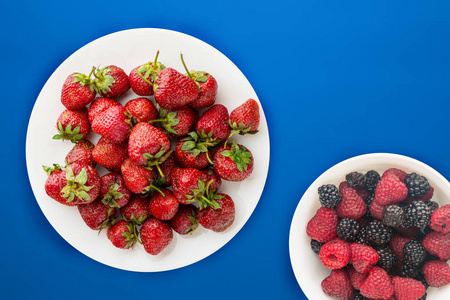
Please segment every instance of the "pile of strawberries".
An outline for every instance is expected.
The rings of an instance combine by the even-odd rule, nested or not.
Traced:
[[[45,185],[46,194],[63,205],[76,206],[84,222],[93,230],[107,229],[107,237],[115,247],[127,249],[133,247],[137,241],[143,245],[146,252],[155,256],[163,251],[172,240],[174,231],[181,235],[192,234],[200,224],[205,228],[217,232],[222,232],[231,226],[235,217],[235,206],[231,197],[220,191],[222,180],[241,181],[249,177],[253,171],[254,159],[250,150],[230,138],[235,134],[254,134],[258,132],[260,117],[258,103],[253,99],[248,99],[229,113],[224,105],[215,103],[218,90],[218,83],[210,73],[201,71],[188,71],[181,54],[181,59],[187,73],[183,74],[172,68],[166,67],[158,61],[159,50],[154,60],[138,66],[130,71],[129,75],[118,66],[109,65],[100,69],[94,67],[89,75],[74,73],[68,76],[62,87],[61,102],[66,108],[58,117],[56,123],[58,133],[52,138],[76,143],[66,156],[64,167],[57,164],[44,168],[48,175]],[[124,103],[123,97],[130,89],[138,96]],[[101,139],[94,145],[90,140],[91,131],[99,135]],[[107,174],[99,176],[99,167],[106,168]]]
[[[334,298],[344,300],[371,299],[412,300],[427,299],[427,288],[440,288],[450,283],[450,268],[446,261],[450,258],[450,205],[439,206],[433,199],[434,189],[425,177],[415,173],[407,173],[397,168],[390,168],[381,173],[371,170],[364,174],[360,172],[350,172],[338,186],[331,184],[322,185],[318,190],[321,206],[307,224],[306,232],[311,239],[311,248],[318,255],[322,264],[332,272],[321,283],[324,293]]]

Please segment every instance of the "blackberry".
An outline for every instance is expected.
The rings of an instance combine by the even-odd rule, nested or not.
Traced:
[[[374,193],[377,185],[378,183],[381,179],[381,177],[378,172],[374,170],[369,170],[365,175],[365,189],[372,193]]]
[[[397,262],[397,259],[394,253],[387,247],[382,247],[382,248],[375,249],[379,256],[379,259],[377,265],[382,268],[388,272],[390,272],[395,266]]]
[[[403,263],[400,268],[399,275],[403,277],[412,278],[416,278],[420,273],[420,267],[417,266],[404,263]]]
[[[417,266],[418,267],[422,265],[427,255],[424,245],[423,247],[420,242],[416,240],[412,240],[410,241],[404,245],[403,249],[404,263],[411,265]]]
[[[355,289],[354,292],[353,296],[348,300],[365,300],[369,298],[363,297],[365,296],[361,295],[359,291]]]
[[[417,227],[420,229],[424,230],[431,222],[431,211],[429,207],[425,202],[421,201],[414,201],[405,208],[406,219],[406,223]]]
[[[366,205],[366,212],[364,216],[364,218],[369,219],[371,218],[370,209],[370,205],[372,202],[376,194],[372,193],[364,199],[364,201]]]
[[[423,273],[421,272],[415,279],[421,282],[425,287],[426,290],[427,288],[428,290],[429,286],[425,278]]]
[[[319,200],[322,206],[329,208],[333,208],[337,206],[342,200],[342,196],[340,190],[333,184],[325,184],[318,188]]]
[[[367,227],[364,227],[360,228],[360,229],[358,234],[357,234],[355,242],[365,245],[370,245],[369,239],[367,233]]]
[[[379,221],[378,220],[374,220],[368,224],[366,228],[367,232],[367,236],[370,243],[374,245],[381,245],[385,244],[391,240],[392,236],[392,228],[383,224]]]
[[[349,242],[353,242],[355,241],[360,229],[360,225],[359,224],[356,220],[348,218],[344,218],[340,220],[339,221],[337,227],[337,233],[339,237],[340,238],[344,240]]]
[[[430,186],[428,181],[427,178],[416,173],[411,173],[406,175],[404,182],[406,186],[408,189],[408,195],[413,198],[420,198],[422,197],[430,191]]]
[[[383,212],[382,223],[388,226],[395,227],[399,227],[404,225],[406,219],[405,218],[405,214],[402,207],[401,207],[397,205],[389,205],[384,208]]]
[[[316,241],[318,240],[311,239],[311,249],[312,249],[314,253],[319,254],[320,252],[321,247],[325,244],[321,242]]]
[[[425,300],[427,298],[427,294],[425,291],[425,294],[420,298],[417,300]]]
[[[346,178],[347,185],[352,188],[358,189],[364,189],[365,187],[365,175],[359,172],[352,172],[348,174],[347,174],[345,178]]]
[[[435,211],[440,207],[438,203],[434,201],[427,201],[429,202],[425,202],[429,208],[430,210],[431,215],[434,211]]]

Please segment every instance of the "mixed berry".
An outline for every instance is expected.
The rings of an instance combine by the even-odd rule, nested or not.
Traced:
[[[390,168],[381,173],[372,169],[365,173],[355,171],[346,175],[344,180],[337,186],[333,184],[324,184],[318,188],[318,196],[321,206],[307,224],[306,232],[311,239],[311,249],[317,254],[324,267],[330,269],[330,275],[322,281],[322,288],[325,294],[334,298],[343,300],[370,299],[411,300],[427,299],[427,288],[439,288],[450,283],[450,266],[446,263],[450,258],[450,205],[441,206],[433,199],[434,189],[425,177],[414,172],[409,173],[397,168]]]

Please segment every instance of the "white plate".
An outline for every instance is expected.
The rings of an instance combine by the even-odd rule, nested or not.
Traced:
[[[64,61],[49,78],[36,100],[29,122],[26,143],[26,160],[30,182],[37,201],[42,211],[55,230],[69,243],[81,252],[95,260],[110,266],[131,271],[152,272],[176,269],[196,262],[212,254],[232,239],[248,220],[260,199],[266,180],[269,163],[269,138],[267,125],[264,113],[260,104],[261,121],[259,134],[254,135],[236,136],[236,140],[249,148],[254,156],[255,163],[253,175],[241,183],[224,182],[220,190],[233,198],[236,206],[236,217],[233,225],[223,233],[216,233],[200,227],[192,236],[186,237],[174,233],[174,240],[163,252],[156,256],[151,256],[144,251],[142,245],[138,244],[131,250],[116,249],[106,237],[106,231],[102,231],[99,235],[84,224],[76,208],[63,206],[47,196],[44,189],[44,184],[47,177],[41,166],[56,163],[63,164],[65,156],[74,145],[69,142],[52,140],[52,136],[56,133],[55,123],[58,116],[65,108],[60,101],[61,87],[67,76],[74,72],[89,73],[92,67],[113,64],[123,68],[127,74],[136,66],[153,60],[158,49],[160,51],[159,60],[167,67],[172,67],[185,74],[180,58],[181,52],[189,69],[209,71],[216,79],[219,86],[217,102],[226,106],[229,112],[249,98],[253,98],[259,102],[256,93],[244,75],[230,60],[217,50],[204,42],[182,33],[160,29],[132,29],[111,34],[98,39],[81,48]],[[123,104],[130,99],[137,97],[131,90],[119,101]],[[100,138],[93,133],[90,139],[95,143]],[[100,175],[104,174],[105,170],[100,170]]]
[[[306,227],[308,222],[313,216],[320,206],[317,190],[321,185],[329,183],[337,185],[341,182],[345,180],[345,175],[353,171],[366,172],[373,169],[381,173],[385,170],[392,167],[399,168],[409,173],[414,171],[426,177],[435,190],[432,200],[442,204],[450,204],[450,183],[441,175],[436,171],[427,165],[412,158],[396,154],[378,153],[373,153],[354,157],[346,160],[330,168],[315,180],[303,195],[295,211],[291,225],[289,239],[289,248],[291,263],[295,276],[302,290],[309,299],[322,300],[334,299],[324,294],[321,287],[321,283],[323,279],[330,275],[330,271],[323,266],[318,257],[311,249],[310,244],[311,239],[306,235]],[[430,288],[426,291],[428,295],[427,299],[450,299],[450,287],[438,288]]]

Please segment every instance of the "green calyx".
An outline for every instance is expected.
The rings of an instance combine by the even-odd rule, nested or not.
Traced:
[[[109,187],[108,191],[104,197],[101,200],[104,204],[109,206],[112,207],[120,208],[119,204],[116,201],[116,200],[121,198],[125,195],[121,193],[117,190],[120,188],[120,185],[116,183],[115,183]]]
[[[68,140],[74,143],[76,143],[81,140],[86,139],[85,138],[84,134],[80,134],[80,126],[76,126],[73,130],[72,128],[72,124],[70,123],[65,127],[67,128],[63,128],[62,123],[59,121],[57,126],[58,134],[54,135],[52,139],[59,140]]]
[[[116,219],[114,215],[113,214],[113,208],[109,208],[107,211],[107,213],[109,217],[107,218],[100,224],[98,234],[104,229],[109,229],[116,221]]]
[[[248,164],[250,164],[252,155],[246,148],[237,144],[235,140],[233,140],[233,144],[232,144],[230,149],[228,150],[222,150],[220,153],[221,155],[232,159],[232,161],[236,164],[236,168],[242,173],[245,169],[246,172]]]
[[[214,182],[211,179],[207,184],[202,180],[198,180],[197,189],[191,189],[192,194],[187,194],[186,197],[188,202],[193,202],[197,201],[199,209],[200,210],[206,207],[211,207],[215,209],[221,209],[220,205],[215,201],[218,199],[223,198],[223,196],[217,194],[217,191],[214,189],[209,189],[210,185]]]
[[[85,74],[77,73],[72,76],[73,78],[72,83],[79,83],[82,87],[86,85],[88,85],[90,89],[91,92],[94,92],[95,88],[95,86],[94,82],[91,78],[91,76],[93,73],[95,69],[95,66],[87,77]]]
[[[161,63],[157,61],[159,54],[159,50],[158,50],[155,58],[154,61],[144,64],[137,69],[136,72],[144,81],[153,86],[155,81],[157,77],[157,73],[161,70],[165,68],[165,66]]]
[[[122,233],[122,237],[124,237],[124,241],[126,242],[125,249],[133,248],[133,247],[138,239],[138,237],[135,223],[134,222],[130,222],[127,226],[126,224],[127,229],[128,230]]]
[[[192,235],[194,231],[198,228],[199,224],[199,222],[196,217],[195,212],[196,211],[192,210],[192,216],[188,216],[189,221],[193,224],[192,225],[188,227],[184,230],[184,234],[185,233],[189,235]]]
[[[187,134],[189,135],[183,139],[183,143],[181,146],[181,150],[185,152],[192,153],[194,157],[198,156],[199,154],[204,152],[208,153],[208,147],[211,147],[215,145],[206,141],[201,140],[198,134],[194,131],[191,132]]]
[[[204,71],[198,71],[192,70],[189,72],[190,76],[189,77],[193,79],[195,81],[199,83],[205,83],[209,78],[209,73]]]
[[[58,164],[53,164],[53,167],[47,166],[42,166],[44,170],[47,174],[49,176],[54,172],[60,170],[62,170],[61,166]]]
[[[94,77],[93,83],[94,81],[94,89],[100,94],[105,94],[109,92],[111,92],[111,88],[115,82],[115,81],[114,77],[108,74],[111,70],[108,66],[105,67],[99,70],[97,67],[97,71],[93,73],[95,78]]]
[[[252,131],[250,131],[252,126],[244,127],[247,126],[243,123],[240,123],[239,125],[235,122],[232,123],[230,119],[229,122],[229,124],[233,131],[230,135],[229,138],[235,133],[237,132],[242,135],[247,134],[255,134],[259,131],[258,130]]]
[[[147,161],[145,164],[145,168],[152,170],[154,165],[158,170],[159,175],[164,178],[164,175],[159,165],[163,163],[171,154],[173,150],[166,151],[165,147],[161,147],[161,148],[156,154],[152,155],[148,153],[144,153],[143,156]]]
[[[66,175],[67,185],[61,190],[62,196],[67,199],[67,202],[72,202],[77,196],[77,198],[87,202],[91,201],[91,196],[87,193],[95,186],[86,186],[88,178],[87,172],[85,168],[82,169],[76,177],[71,167],[70,166],[66,168]]]
[[[180,120],[180,119],[177,118],[177,112],[168,112],[166,109],[160,108],[159,113],[159,118],[154,120],[149,121],[148,123],[154,123],[158,122],[170,133],[177,134],[177,132],[173,127],[179,124]]]

